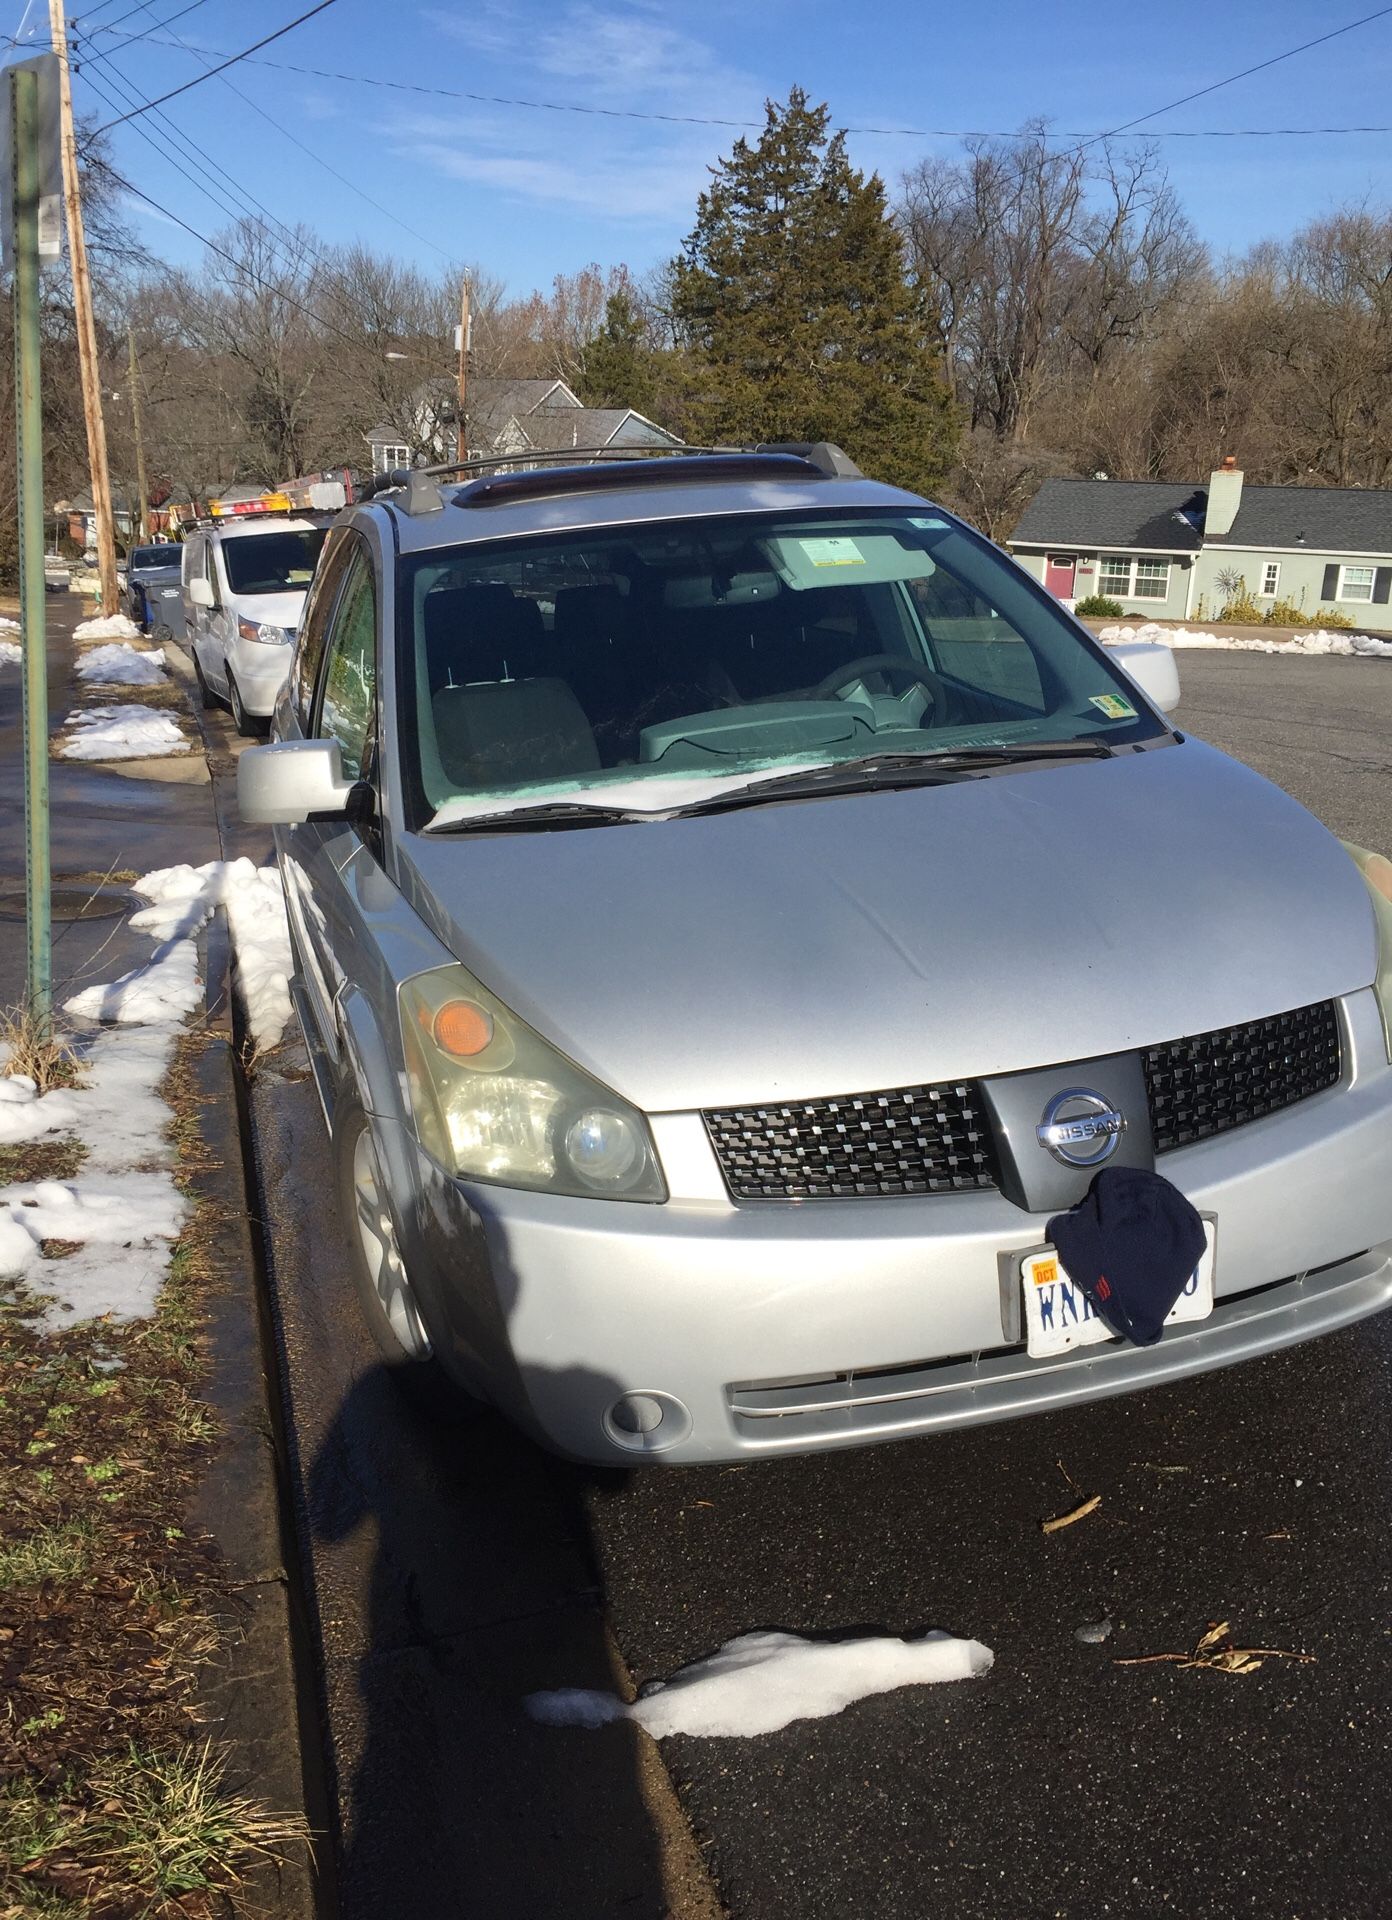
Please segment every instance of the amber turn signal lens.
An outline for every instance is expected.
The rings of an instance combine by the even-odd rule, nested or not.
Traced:
[[[1376,853],[1371,856],[1364,871],[1368,884],[1386,899],[1392,902],[1392,861],[1382,855]]]
[[[491,1016],[482,1008],[469,1000],[454,1000],[444,1004],[435,1013],[432,1032],[435,1042],[444,1052],[458,1058],[470,1058],[484,1051],[494,1038],[494,1023]]]

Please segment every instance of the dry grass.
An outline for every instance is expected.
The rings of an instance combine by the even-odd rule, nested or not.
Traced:
[[[0,1187],[49,1180],[66,1182],[76,1178],[88,1156],[88,1149],[79,1141],[67,1137],[0,1145]]]
[[[80,1085],[78,1062],[69,1044],[60,1038],[42,1036],[31,1012],[22,1006],[0,1011],[0,1072],[11,1075],[22,1075],[32,1079],[41,1094],[59,1087]]]
[[[282,1859],[287,1847],[310,1838],[299,1815],[276,1813],[226,1788],[224,1761],[207,1742],[148,1753],[135,1746],[90,1773],[81,1802],[43,1798],[22,1781],[0,1796],[0,1893],[25,1902],[14,1911],[42,1913],[46,1907],[25,1901],[25,1895],[56,1894],[70,1913],[149,1915],[151,1920],[190,1913],[189,1896],[234,1891],[255,1859]]]

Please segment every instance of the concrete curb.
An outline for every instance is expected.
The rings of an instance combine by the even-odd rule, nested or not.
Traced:
[[[209,1040],[196,1065],[207,1163],[197,1176],[198,1188],[217,1208],[213,1288],[208,1298],[207,1355],[209,1374],[202,1393],[220,1416],[221,1430],[189,1517],[215,1538],[228,1573],[221,1614],[230,1631],[222,1666],[205,1677],[202,1694],[212,1731],[233,1750],[228,1784],[278,1811],[304,1811],[321,1856],[327,1851],[326,1803],[320,1786],[321,1752],[311,1667],[296,1651],[309,1645],[309,1629],[297,1609],[280,1440],[279,1394],[254,1226],[249,1211],[238,1060],[234,1047],[230,979],[231,948],[225,917],[219,908],[205,941]],[[247,1881],[258,1910],[281,1920],[325,1920],[326,1907],[310,1850],[297,1846],[281,1864],[265,1863]]]

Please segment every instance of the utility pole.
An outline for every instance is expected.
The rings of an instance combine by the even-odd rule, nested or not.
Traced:
[[[0,174],[3,178],[3,232],[6,260],[12,271],[21,618],[25,825],[26,831],[27,1013],[39,1043],[51,1038],[51,931],[47,676],[44,562],[40,302],[40,262],[58,257],[61,245],[56,203],[58,156],[55,62],[47,54],[9,69],[0,79],[6,94],[9,152],[0,154]]]
[[[470,287],[467,274],[462,277],[461,294],[461,318],[458,330],[458,384],[456,458],[462,462],[469,458],[467,423],[467,384],[471,337]]]
[[[58,57],[62,165],[78,348],[95,521],[103,613],[115,614],[119,607],[112,507],[104,421],[101,403],[99,360],[80,198],[80,187],[73,121],[70,75],[63,0],[48,0],[53,50]]]
[[[137,538],[142,544],[148,540],[148,493],[138,369],[133,327],[128,327],[129,377],[135,449],[137,488],[136,511]]]

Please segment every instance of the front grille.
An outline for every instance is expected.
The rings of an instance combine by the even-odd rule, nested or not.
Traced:
[[[703,1117],[729,1189],[736,1199],[776,1199],[933,1194],[998,1186],[997,1159],[977,1085],[963,1083],[916,1087],[813,1101],[706,1112]]]
[[[1195,1143],[1285,1108],[1335,1084],[1341,1075],[1341,1043],[1335,1003],[1326,1001],[1272,1017],[1171,1042],[1146,1050],[1142,1056],[1157,1154]]]

